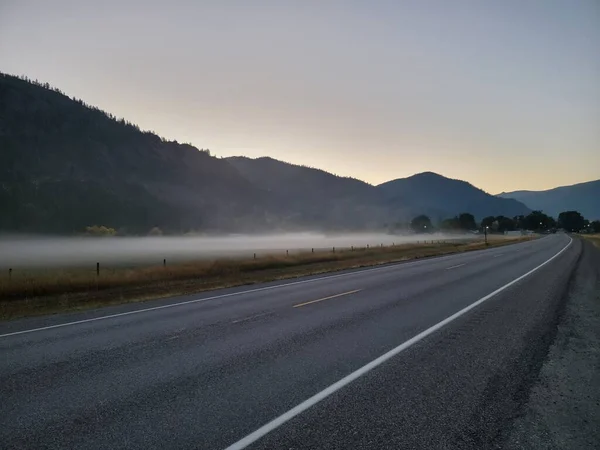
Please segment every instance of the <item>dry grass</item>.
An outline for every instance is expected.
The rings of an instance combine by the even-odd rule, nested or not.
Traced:
[[[99,277],[94,270],[82,269],[14,270],[9,280],[7,272],[0,275],[0,319],[6,319],[71,310],[85,309],[119,303],[193,293],[211,289],[248,284],[354,268],[480,249],[486,247],[482,241],[421,244],[409,244],[380,248],[345,250],[333,252],[301,253],[281,256],[273,255],[256,259],[231,259],[191,262],[166,267],[156,266],[132,268],[102,268]],[[491,238],[489,246],[504,245],[532,238]]]
[[[593,243],[598,247],[600,247],[600,234],[582,234],[581,236],[589,240]]]

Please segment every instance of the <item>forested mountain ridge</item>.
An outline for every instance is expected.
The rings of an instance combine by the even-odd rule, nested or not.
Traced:
[[[274,194],[280,204],[294,205],[302,211],[312,210],[314,214],[319,214],[324,217],[336,216],[336,212],[360,221],[362,225],[368,226],[369,222],[390,224],[409,221],[417,214],[428,214],[436,222],[466,212],[470,212],[480,219],[489,215],[504,215],[510,217],[529,214],[530,210],[523,204],[515,200],[500,199],[483,191],[464,181],[450,179],[431,172],[422,173],[374,186],[356,179],[337,176],[319,169],[295,165],[270,158],[260,158],[232,157],[226,159],[233,165],[252,183]]]
[[[504,192],[498,195],[498,197],[505,198],[513,198],[524,203],[530,208],[538,210],[542,210],[548,214],[556,216],[562,211],[571,210],[576,210],[580,212],[587,218],[594,220],[600,220],[600,180],[596,180],[567,186],[563,186],[543,191],[524,191]]]
[[[192,231],[213,232],[245,232],[283,230],[384,230],[409,221],[417,214],[430,214],[434,222],[469,211],[479,218],[488,215],[511,216],[528,213],[528,209],[518,201],[495,198],[467,183],[427,173],[374,186],[356,179],[337,176],[322,170],[290,164],[270,158],[253,159],[242,157],[220,159],[190,145],[165,140],[153,133],[141,131],[137,126],[99,110],[46,85],[9,75],[0,74],[0,231],[73,234],[81,232],[90,225],[103,225],[130,234],[145,234],[154,227],[173,233]]]
[[[92,224],[101,224],[136,232],[142,232],[156,226],[179,231],[190,229],[235,229],[241,220],[249,227],[263,225],[267,201],[263,193],[244,178],[227,162],[188,145],[165,141],[153,133],[140,131],[138,127],[70,98],[46,85],[37,84],[10,75],[0,74],[0,204],[1,208],[0,229],[26,231],[73,232]]]
[[[306,226],[326,223],[338,229],[349,228],[355,229],[378,228],[396,218],[398,211],[392,211],[387,205],[374,186],[357,179],[338,176],[319,169],[296,165],[265,157],[253,159],[245,157],[231,157],[226,159],[247,179],[256,186],[270,193],[279,210],[284,209],[289,211],[288,221],[296,221]]]
[[[419,208],[422,213],[430,215],[432,219],[439,221],[444,218],[463,212],[469,212],[479,219],[492,215],[501,215],[509,217],[528,214],[530,210],[526,205],[513,199],[504,199],[496,197],[464,181],[447,178],[433,172],[424,172],[410,177],[393,180],[376,186],[392,208],[398,205],[410,205],[414,208]]]

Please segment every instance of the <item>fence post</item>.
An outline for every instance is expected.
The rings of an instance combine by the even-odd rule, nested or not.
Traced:
[[[255,252],[253,256],[254,260],[256,260],[256,254]]]
[[[163,267],[166,267],[166,259],[167,258],[163,259]]]
[[[314,248],[313,249],[312,247],[311,252],[314,253]]]
[[[9,268],[8,273],[9,277],[9,281],[11,280],[12,276],[12,268]]]
[[[100,273],[100,264],[98,261],[96,264],[96,271],[98,277]]]
[[[333,247],[332,250],[333,253],[335,253],[335,247]]]

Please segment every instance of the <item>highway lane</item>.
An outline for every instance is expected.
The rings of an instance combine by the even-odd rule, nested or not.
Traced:
[[[559,235],[517,245],[376,268],[212,292],[190,297],[114,307],[91,312],[10,322],[0,326],[0,397],[0,441],[8,448],[159,448],[226,448],[397,346],[549,260],[569,244],[570,237]],[[466,420],[487,404],[485,393],[506,371],[506,363],[536,360],[524,356],[544,338],[579,253],[579,242],[574,242],[554,260],[477,307],[272,431],[253,444],[257,448],[382,448],[400,448],[398,442],[412,442],[411,448],[419,448],[419,442],[435,446],[460,436],[467,449],[472,442],[460,434],[477,433]],[[486,426],[504,419],[510,408],[492,409]],[[507,375],[516,387],[528,377]],[[448,425],[449,410],[457,420]],[[512,383],[496,391],[506,394]]]

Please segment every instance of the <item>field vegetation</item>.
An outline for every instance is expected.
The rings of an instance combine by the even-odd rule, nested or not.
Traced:
[[[170,296],[190,294],[207,290],[283,279],[347,269],[364,267],[475,250],[523,241],[533,237],[518,237],[490,236],[488,244],[480,240],[465,242],[428,241],[428,243],[406,244],[384,247],[332,249],[326,251],[274,254],[256,258],[251,257],[183,262],[179,264],[129,267],[103,267],[97,272],[95,267],[76,268],[22,269],[3,271],[0,275],[0,319],[6,319],[59,312],[67,310],[80,310],[133,301],[139,301]]]

